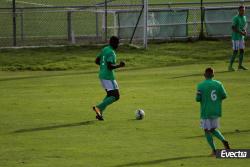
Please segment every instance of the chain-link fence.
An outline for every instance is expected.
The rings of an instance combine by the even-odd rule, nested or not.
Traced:
[[[115,35],[119,36],[123,43],[129,43],[145,46],[145,42],[153,40],[179,40],[192,38],[219,37],[230,36],[231,30],[231,20],[233,16],[237,14],[237,7],[243,3],[247,6],[250,5],[250,1],[244,1],[240,0],[234,1],[224,1],[220,2],[200,0],[189,2],[157,0],[73,0],[69,1],[63,0],[0,0],[0,47],[19,46],[39,46],[60,45],[105,43],[110,36]]]

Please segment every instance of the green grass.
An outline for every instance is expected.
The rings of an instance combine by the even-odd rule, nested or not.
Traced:
[[[100,85],[97,75],[97,67],[92,62],[100,48],[92,47],[75,47],[5,50],[0,50],[0,69],[8,71],[0,71],[0,166],[7,167],[53,167],[57,166],[64,167],[134,167],[164,167],[168,166],[175,167],[183,166],[190,167],[208,167],[212,166],[231,167],[247,166],[250,160],[220,160],[207,156],[210,152],[208,145],[199,126],[199,104],[195,102],[196,84],[203,80],[203,70],[209,66],[214,67],[216,74],[215,78],[223,82],[228,93],[228,97],[223,104],[223,116],[221,120],[221,130],[234,148],[249,148],[250,128],[249,103],[250,93],[250,71],[226,72],[228,55],[231,54],[229,41],[202,41],[191,43],[151,44],[148,51],[122,47],[118,52],[118,59],[127,61],[127,67],[116,72],[121,94],[121,99],[107,108],[104,122],[99,122],[94,119],[95,115],[91,110],[91,106],[101,101],[105,94]],[[134,111],[139,108],[144,109],[146,116],[144,120],[138,122],[134,118]],[[49,66],[54,70],[61,64],[64,66],[66,71],[27,71],[30,68],[44,70]],[[245,65],[250,67],[249,50],[246,49]],[[222,149],[222,144],[216,140],[217,147]]]
[[[226,62],[231,54],[231,49],[227,49],[231,47],[231,41],[199,41],[195,42],[181,43],[153,44],[149,45],[148,51],[141,49],[134,49],[125,45],[120,47],[118,51],[119,55],[119,60],[123,60],[127,62],[128,68],[141,68],[165,66],[199,63],[213,63],[217,61],[222,61]],[[96,66],[93,62],[96,56],[100,51],[101,47],[95,46],[83,46],[81,47],[48,48],[28,49],[18,49],[14,50],[8,49],[4,49],[0,50],[0,70],[35,70],[33,71],[42,70],[96,70]],[[249,49],[246,47],[246,54],[249,54]]]
[[[105,111],[105,122],[98,122],[94,120],[94,114],[89,107],[103,99],[104,93],[95,73],[73,72],[0,72],[0,103],[1,107],[0,116],[0,135],[1,153],[0,162],[1,166],[10,167],[24,166],[29,167],[52,167],[56,166],[65,167],[71,166],[78,167],[98,167],[149,166],[153,167],[170,166],[205,166],[219,166],[223,167],[244,166],[250,161],[246,160],[219,160],[206,156],[211,153],[199,126],[199,105],[194,101],[195,85],[203,79],[202,72],[209,64],[190,65],[123,71],[117,72],[121,93],[121,98],[119,102],[113,104]],[[212,64],[217,72],[216,78],[222,81],[229,94],[229,98],[225,102],[223,108],[223,117],[221,121],[221,129],[225,136],[230,142],[233,148],[249,148],[250,127],[249,122],[249,82],[249,71],[243,72],[225,73],[225,63]],[[141,121],[134,120],[134,111],[139,108],[145,109],[146,115],[145,119]],[[216,139],[217,147],[222,148],[221,144]]]

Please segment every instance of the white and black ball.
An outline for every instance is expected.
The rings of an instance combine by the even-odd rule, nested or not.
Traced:
[[[137,111],[136,109],[135,116],[136,120],[141,120],[145,117],[145,113],[144,110],[140,109],[138,109]]]

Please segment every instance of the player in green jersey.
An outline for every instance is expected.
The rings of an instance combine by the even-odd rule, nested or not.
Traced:
[[[93,107],[94,112],[95,110],[96,115],[96,119],[100,120],[104,120],[103,117],[103,112],[107,106],[118,100],[120,98],[119,89],[118,85],[115,79],[114,70],[115,69],[126,66],[124,65],[126,64],[122,61],[118,64],[116,64],[116,55],[115,51],[118,47],[119,43],[119,38],[115,36],[112,36],[109,41],[109,45],[103,48],[101,52],[97,57],[95,61],[96,64],[100,66],[99,74],[99,78],[103,87],[105,90],[107,94],[101,103]]]
[[[240,6],[238,10],[240,10],[239,11],[238,15],[234,16],[232,26],[232,42],[233,54],[230,59],[230,63],[228,67],[228,70],[231,71],[235,71],[234,67],[233,69],[233,64],[236,57],[238,53],[238,49],[240,51],[239,58],[239,62],[238,69],[241,70],[247,70],[247,68],[242,65],[243,61],[244,53],[245,43],[244,39],[247,34],[246,30],[247,26],[247,23],[245,13],[245,8],[244,6]]]
[[[229,146],[228,142],[226,141],[224,137],[221,133],[217,128],[219,127],[219,117],[221,117],[222,110],[221,106],[222,104],[222,100],[224,100],[227,96],[227,95],[222,83],[218,81],[213,79],[214,75],[214,70],[211,68],[207,68],[204,74],[205,80],[198,84],[197,89],[196,101],[201,103],[200,104],[200,110],[201,126],[204,130],[205,134],[205,136],[212,150],[212,155],[215,155],[216,151],[215,145],[213,141],[213,136],[217,137],[223,144],[225,148],[226,149],[230,149]]]

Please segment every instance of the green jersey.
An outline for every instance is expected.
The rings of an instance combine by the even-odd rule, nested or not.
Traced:
[[[226,98],[227,95],[222,83],[216,80],[210,79],[208,79],[198,84],[197,89],[196,101],[199,102],[200,102],[200,117],[203,119],[211,119],[221,117],[221,110],[222,100]]]
[[[234,16],[232,24],[232,26],[236,26],[234,27],[239,31],[241,31],[246,30],[247,26],[246,16],[243,16],[238,15]],[[244,40],[244,36],[237,32],[234,32],[233,30],[232,35],[232,40]]]
[[[114,71],[115,70],[110,70],[109,71],[107,62],[109,62],[113,64],[117,63],[116,62],[116,55],[114,50],[110,45],[105,47],[104,47],[101,52],[97,57],[101,58],[100,59],[100,64],[99,77],[100,79],[111,80],[115,80]]]

